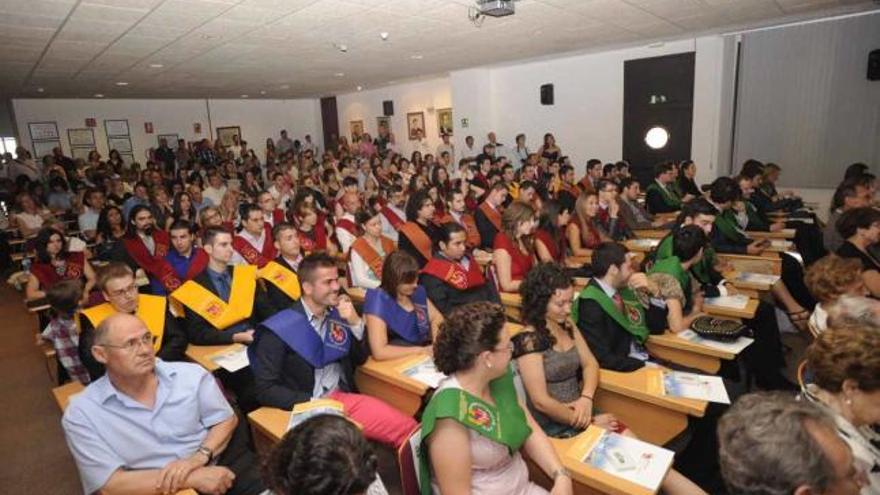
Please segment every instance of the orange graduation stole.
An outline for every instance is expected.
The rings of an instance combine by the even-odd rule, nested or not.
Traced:
[[[420,225],[415,222],[408,222],[400,228],[399,232],[405,236],[424,258],[430,260],[432,256],[432,242]]]
[[[233,272],[229,301],[224,301],[204,286],[192,280],[185,282],[182,286],[172,293],[170,297],[193,311],[210,323],[217,330],[223,330],[250,317],[252,313],[256,287],[257,267],[253,265],[235,265]]]
[[[260,252],[246,239],[239,235],[233,236],[233,247],[248,263],[262,268],[271,260],[275,258],[276,252],[273,241],[271,229],[267,224],[264,224],[264,243]]]
[[[301,288],[297,274],[280,263],[274,261],[270,261],[256,273],[258,277],[271,283],[293,300],[298,300],[301,295]]]
[[[153,336],[153,347],[155,353],[161,348],[164,333],[165,315],[167,301],[164,296],[159,296],[142,294],[138,296],[138,307],[135,315],[144,322],[150,332]],[[86,317],[91,324],[96,328],[107,318],[117,313],[117,312],[110,303],[104,303],[99,305],[88,308],[81,311],[81,316]]]
[[[502,220],[501,214],[496,208],[491,207],[488,203],[484,202],[480,204],[479,209],[493,225],[497,229],[495,230],[501,231],[502,227],[501,219]]]
[[[382,268],[384,263],[384,259],[392,252],[396,250],[395,243],[390,239],[384,236],[380,236],[381,243],[384,256],[379,253],[364,237],[358,237],[352,245],[351,249],[357,253],[371,269],[375,275],[377,279],[381,280],[382,276]]]
[[[469,261],[469,266],[466,270],[461,264],[442,258],[435,257],[430,260],[422,270],[422,272],[433,276],[443,281],[455,289],[460,290],[465,290],[484,285],[486,282],[479,265],[472,257],[468,257]]]
[[[450,213],[446,213],[435,220],[436,225],[441,226],[446,223],[453,222],[458,223],[464,227],[466,232],[466,243],[467,247],[472,249],[479,246],[481,241],[481,238],[472,214],[464,213],[460,216],[461,222],[456,222],[455,218]]]
[[[405,222],[400,216],[387,206],[384,206],[381,211],[382,215],[387,219],[394,229],[399,229]]]

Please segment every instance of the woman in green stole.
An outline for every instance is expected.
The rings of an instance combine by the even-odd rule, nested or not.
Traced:
[[[518,399],[510,367],[512,345],[505,324],[503,308],[499,305],[486,302],[477,302],[455,308],[448,316],[434,342],[434,358],[437,369],[449,376],[440,385],[422,415],[422,443],[419,450],[421,494],[498,493],[508,495],[540,495],[548,492],[529,481],[527,467],[519,450],[524,451],[553,481],[552,494],[567,495],[572,493],[572,481],[547,437]]]
[[[647,319],[649,327],[653,330],[665,328],[677,333],[688,329],[694,320],[703,315],[702,310],[703,297],[697,284],[693,283],[689,274],[690,268],[701,261],[708,239],[703,230],[693,224],[681,228],[672,235],[673,255],[656,261],[648,273],[649,283],[653,292],[649,306]],[[662,317],[656,317],[662,313]]]

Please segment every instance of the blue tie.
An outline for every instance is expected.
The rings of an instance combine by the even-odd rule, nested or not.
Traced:
[[[226,302],[228,302],[230,295],[230,276],[228,272],[224,272],[218,279],[219,283],[218,291],[221,298]]]

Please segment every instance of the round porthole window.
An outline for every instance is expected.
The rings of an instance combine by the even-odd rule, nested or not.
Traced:
[[[664,127],[656,126],[650,129],[646,134],[644,139],[646,144],[653,149],[661,149],[667,145],[669,138],[669,133]]]

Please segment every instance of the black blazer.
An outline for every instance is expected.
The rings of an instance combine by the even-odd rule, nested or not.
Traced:
[[[669,213],[679,211],[678,207],[671,206],[666,203],[662,194],[658,191],[652,188],[646,190],[646,206],[648,211],[652,214],[665,213]]]
[[[420,269],[426,265],[429,259],[424,257],[421,253],[404,234],[398,236],[398,249],[411,255],[416,261]],[[433,252],[437,240],[440,236],[439,229],[433,222],[428,222],[427,226],[422,225],[415,222],[432,242],[432,250]]]
[[[578,315],[577,326],[599,363],[601,368],[616,371],[633,371],[644,367],[644,362],[638,359],[629,357],[631,346],[634,341],[634,337],[605,312],[597,302],[587,299],[578,299]],[[599,285],[592,281],[589,283],[602,290]]]
[[[223,345],[233,343],[233,336],[236,332],[228,330],[218,331],[213,325],[189,308],[184,305],[185,311],[186,330],[190,343],[197,345]],[[274,310],[269,304],[263,292],[257,289],[254,298],[252,313],[250,318],[245,320],[251,328],[256,329],[259,323],[273,314]],[[191,279],[204,287],[214,294],[219,296],[218,290],[214,286],[206,269]],[[227,270],[232,277],[233,267],[229,266]]]
[[[291,298],[271,282],[266,281],[264,285],[266,289],[266,298],[269,305],[272,309],[272,314],[282,310],[290,308],[293,303],[298,301]],[[278,263],[287,269],[297,273],[286,261],[282,256],[278,256],[274,261]]]
[[[487,301],[500,304],[500,298],[497,291],[491,281],[487,280],[483,286],[462,291],[454,288],[450,286],[445,282],[432,275],[422,273],[419,278],[419,284],[425,287],[428,297],[442,315],[447,316],[452,309],[458,306],[469,303],[481,301]]]
[[[249,356],[251,360],[251,367],[255,381],[255,391],[258,402],[263,406],[275,407],[289,410],[296,404],[311,400],[315,384],[315,369],[307,361],[294,351],[272,331],[261,327],[255,334],[255,340],[249,347]],[[355,391],[354,368],[366,361],[368,354],[364,338],[362,342],[353,339],[349,354],[340,360],[343,378],[340,388],[347,392]],[[302,303],[298,300],[290,309],[304,313]]]
[[[494,239],[498,232],[494,225],[478,207],[474,213],[475,223],[481,239],[480,248],[491,251],[494,247]]]
[[[156,356],[165,361],[186,361],[185,354],[188,343],[187,335],[176,317],[175,318],[166,307],[164,330],[162,344]],[[81,362],[86,368],[92,381],[97,379],[104,375],[105,371],[104,365],[96,360],[92,354],[91,349],[94,344],[94,327],[86,316],[79,315],[80,333],[78,347],[78,352]]]

